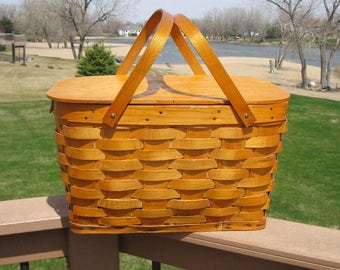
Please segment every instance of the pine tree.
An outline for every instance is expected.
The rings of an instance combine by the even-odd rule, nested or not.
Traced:
[[[77,70],[76,76],[87,76],[106,75],[110,75],[115,74],[118,67],[115,61],[115,57],[110,51],[106,50],[103,44],[95,43],[93,46],[85,50],[85,55],[81,57],[76,66]]]
[[[0,31],[4,32],[5,33],[13,33],[14,31],[14,25],[12,21],[8,18],[3,16],[1,20],[0,18]]]

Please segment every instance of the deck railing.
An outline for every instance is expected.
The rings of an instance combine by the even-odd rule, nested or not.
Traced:
[[[266,230],[243,232],[242,231],[198,233],[148,234],[110,235],[76,235],[69,232],[69,226],[67,216],[67,204],[63,196],[52,196],[0,202],[0,264],[20,263],[51,258],[66,257],[71,270],[102,269],[119,269],[119,251],[149,259],[155,262],[161,262],[187,269],[273,269],[277,270],[286,269],[318,269],[331,270],[340,269],[340,231],[321,227],[268,218]]]

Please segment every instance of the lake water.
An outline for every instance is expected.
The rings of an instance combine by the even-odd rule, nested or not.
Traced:
[[[235,44],[219,42],[210,42],[211,47],[219,57],[228,57],[226,56],[235,57],[253,57],[270,58],[274,59],[277,55],[279,47],[274,45],[262,45],[240,44]],[[182,55],[178,51],[173,41],[169,39],[166,44],[164,48],[159,56],[156,61],[157,64],[163,64],[167,63],[174,64],[185,64],[186,62]],[[320,56],[318,48],[306,48],[305,50],[306,60],[308,65],[320,66]],[[293,48],[289,50],[286,56],[286,59],[293,62],[300,63],[300,61],[296,49]],[[136,40],[131,38],[113,38],[105,41],[107,42],[129,44],[131,44]],[[333,60],[333,66],[340,66],[340,53],[338,49]]]

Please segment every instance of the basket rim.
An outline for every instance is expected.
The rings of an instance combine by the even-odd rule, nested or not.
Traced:
[[[148,76],[143,79],[131,101],[130,104],[171,105],[184,104],[210,105],[217,104],[231,104],[225,96],[213,77],[209,75],[165,75],[163,76]],[[47,96],[50,100],[72,103],[111,104],[127,79],[127,75],[110,75],[108,76],[96,76],[69,78],[58,82],[47,92]],[[268,104],[284,102],[289,100],[290,94],[276,85],[261,79],[242,76],[232,76],[232,80],[234,81],[242,95],[248,104]]]

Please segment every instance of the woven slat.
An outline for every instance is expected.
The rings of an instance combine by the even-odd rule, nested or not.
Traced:
[[[108,209],[122,210],[125,209],[132,209],[141,208],[142,206],[142,204],[140,200],[134,199],[102,199],[98,201],[98,207]]]
[[[133,225],[140,224],[140,220],[136,217],[103,217],[101,218],[100,218],[98,223],[103,227],[111,226],[116,227],[129,226]]]
[[[142,188],[142,186],[140,182],[136,180],[108,180],[103,180],[98,182],[96,186],[98,189],[106,191],[117,191],[136,190]]]
[[[178,190],[203,190],[210,189],[214,187],[214,182],[208,179],[180,179],[182,180],[176,179],[178,180],[173,180],[169,182],[168,187],[168,188],[172,188]]]
[[[102,232],[112,233],[158,231],[189,231],[181,225],[192,226],[190,230],[212,230],[211,224],[220,224],[217,229],[258,229],[264,226],[265,212],[269,207],[269,193],[273,187],[273,177],[277,164],[277,154],[282,149],[281,134],[287,130],[285,121],[273,123],[260,124],[247,128],[223,125],[170,126],[164,117],[162,125],[140,126],[117,125],[116,129],[121,131],[114,134],[109,138],[103,136],[106,126],[96,124],[94,129],[72,121],[68,127],[66,121],[56,132],[56,141],[59,151],[59,163],[68,170],[62,176],[65,185],[69,186],[71,202],[80,204],[72,206],[72,222],[77,231],[90,232],[85,228],[101,228]],[[77,147],[66,145],[70,142],[75,145],[74,139],[83,142]],[[106,159],[119,154],[120,159]],[[89,162],[83,165],[79,161]]]

